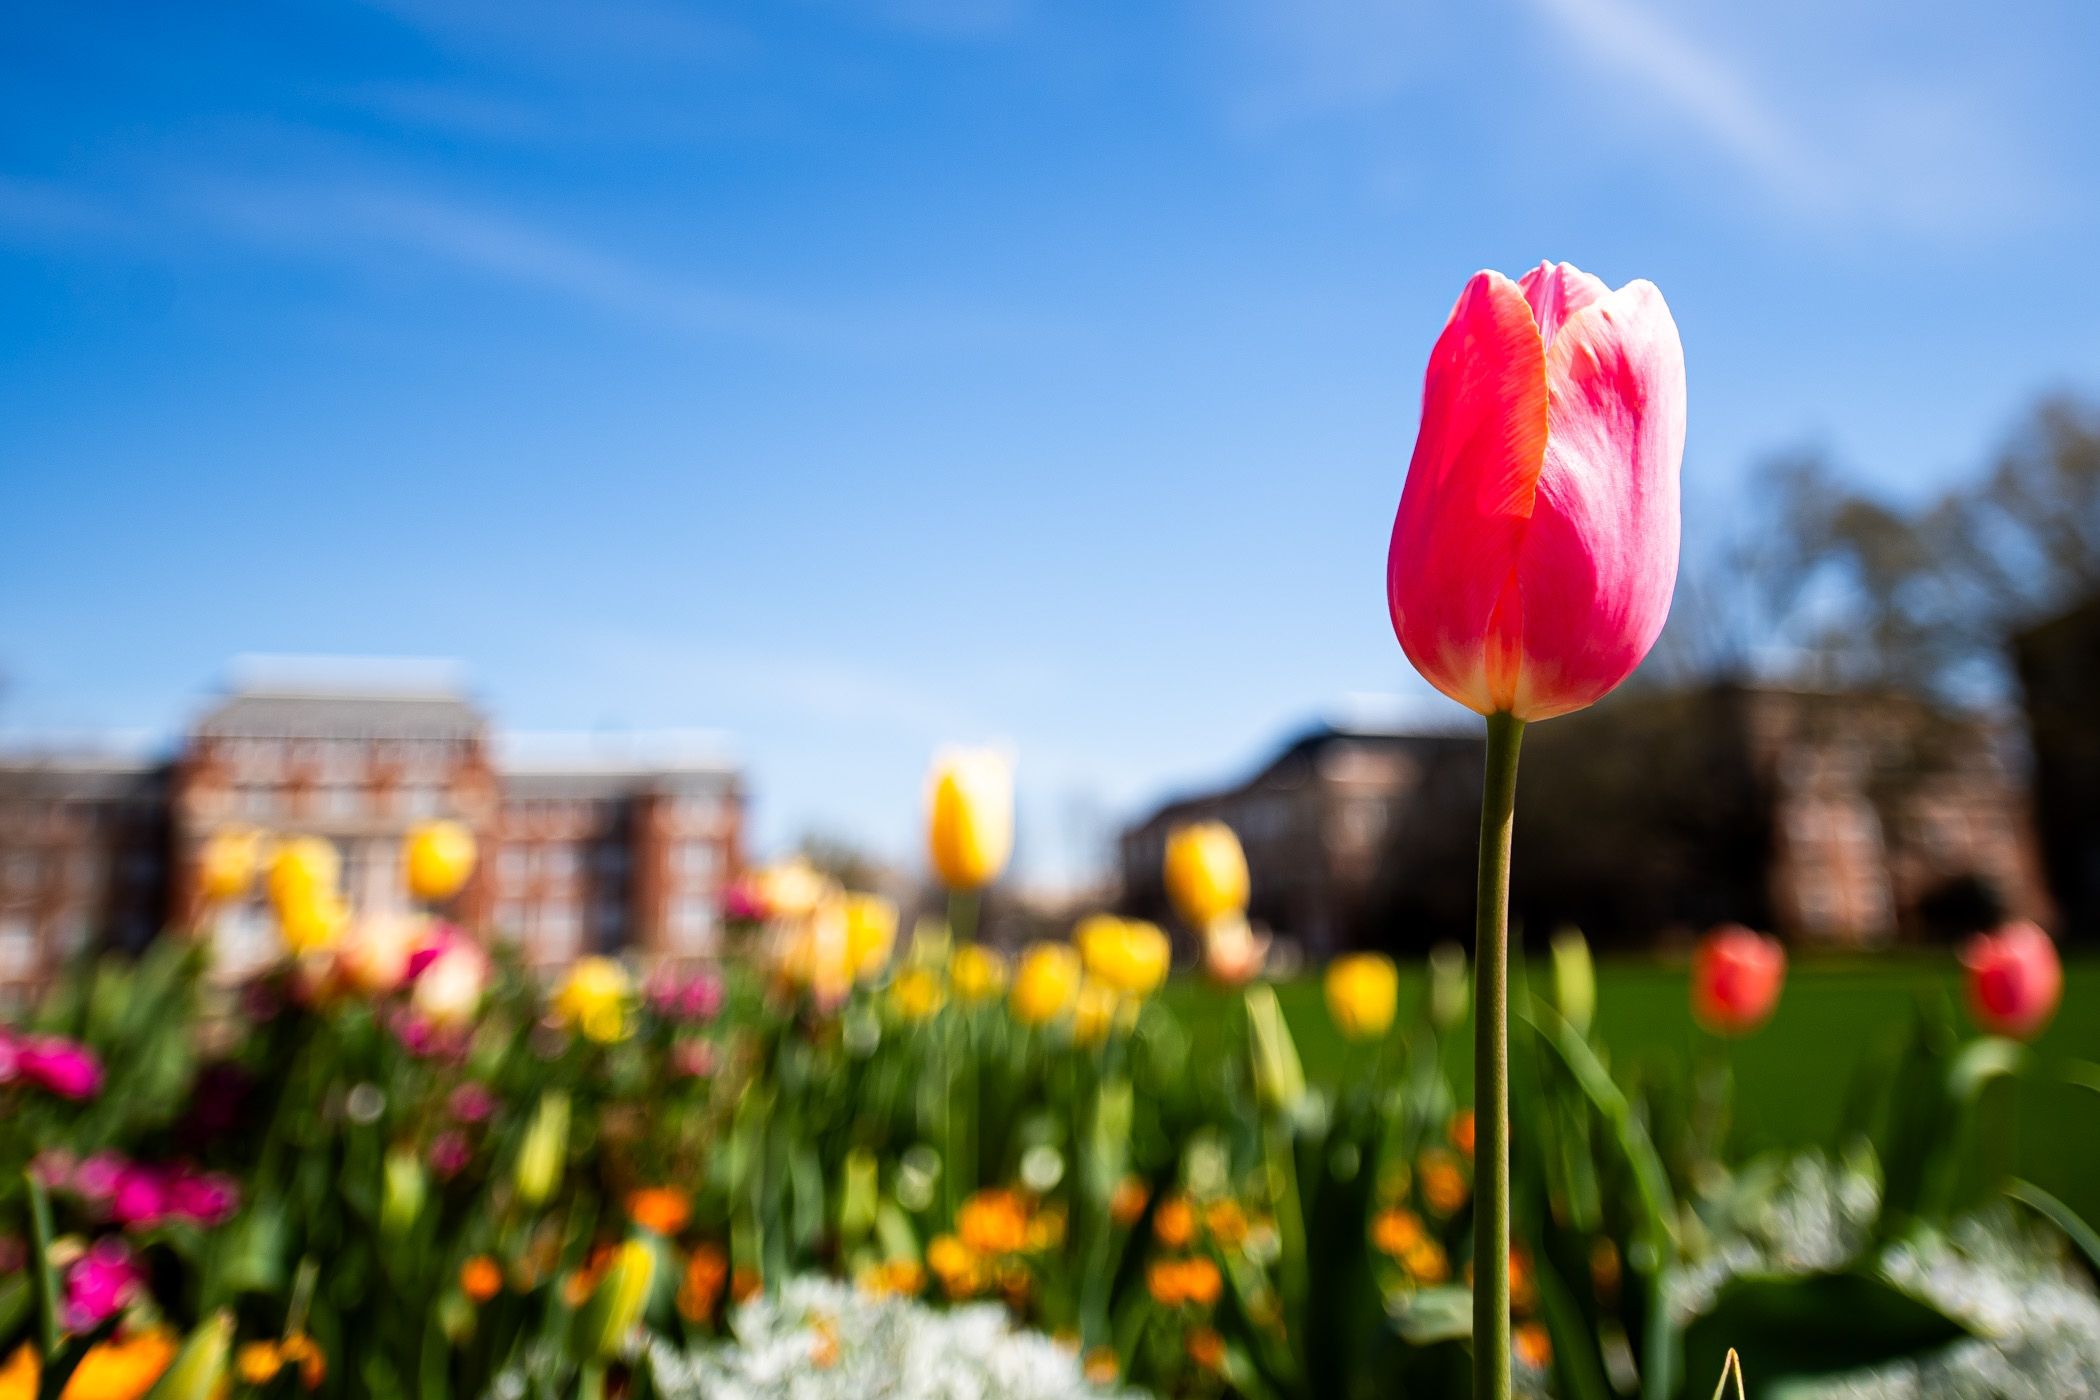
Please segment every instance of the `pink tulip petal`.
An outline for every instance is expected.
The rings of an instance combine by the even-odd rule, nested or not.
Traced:
[[[1517,284],[1498,272],[1482,271],[1468,281],[1429,359],[1421,424],[1393,532],[1388,566],[1389,604],[1396,633],[1411,662],[1437,689],[1482,714],[1508,707],[1514,680],[1516,610],[1503,604],[1512,587],[1547,448],[1548,402],[1544,347],[1530,306]],[[1503,646],[1488,647],[1500,613]]]
[[[1679,562],[1679,470],[1685,433],[1686,393],[1681,342],[1661,294],[1646,281],[1635,281],[1567,313],[1547,357],[1551,425],[1530,526],[1522,542],[1518,571],[1524,661],[1510,708],[1524,720],[1548,718],[1592,704],[1626,678],[1650,650],[1667,617]],[[1589,289],[1540,279],[1565,306]]]
[[[1532,310],[1544,344],[1549,352],[1562,327],[1570,316],[1610,294],[1610,289],[1600,278],[1582,272],[1566,262],[1557,264],[1542,262],[1539,267],[1527,273],[1518,284]]]

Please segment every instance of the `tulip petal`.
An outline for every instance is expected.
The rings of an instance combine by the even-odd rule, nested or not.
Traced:
[[[1562,327],[1570,316],[1610,294],[1610,289],[1602,280],[1565,263],[1542,262],[1539,267],[1525,274],[1518,284],[1533,312],[1543,342],[1549,352]]]
[[[1546,357],[1550,402],[1550,429],[1529,528],[1523,536],[1518,569],[1523,660],[1512,707],[1519,718],[1541,719],[1590,705],[1626,678],[1650,650],[1668,615],[1679,562],[1679,469],[1685,436],[1686,390],[1681,341],[1662,296],[1651,283],[1638,280],[1567,313]],[[1589,289],[1555,271],[1539,283],[1564,306]]]
[[[1396,634],[1413,665],[1444,694],[1483,714],[1509,707],[1513,697],[1517,609],[1503,602],[1511,591],[1548,444],[1548,401],[1545,353],[1532,310],[1519,286],[1498,272],[1483,271],[1468,281],[1431,355],[1425,378],[1422,419],[1391,541],[1388,568],[1389,605]],[[1489,645],[1500,618],[1505,645]]]

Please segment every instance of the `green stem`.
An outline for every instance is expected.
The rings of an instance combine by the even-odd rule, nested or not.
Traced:
[[[952,946],[959,947],[973,943],[976,939],[982,895],[978,890],[950,890],[948,898],[948,921]]]
[[[1474,1393],[1477,1400],[1507,1400],[1511,1393],[1508,990],[1508,892],[1517,766],[1524,721],[1506,712],[1488,716],[1485,778],[1479,842],[1476,917],[1474,1303]]]
[[[60,1293],[56,1271],[50,1262],[49,1254],[53,1235],[52,1216],[47,1193],[39,1177],[32,1169],[24,1174],[29,1197],[35,1250],[41,1351],[46,1364],[50,1364],[56,1356],[63,1329]]]

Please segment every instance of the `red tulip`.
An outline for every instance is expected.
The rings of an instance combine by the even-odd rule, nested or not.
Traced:
[[[1717,926],[1700,943],[1693,960],[1691,983],[1691,1010],[1697,1023],[1716,1034],[1739,1036],[1753,1032],[1767,1020],[1777,1004],[1785,977],[1786,955],[1783,945],[1737,924]]]
[[[1439,690],[1477,712],[1538,720],[1591,705],[1631,674],[1660,633],[1673,593],[1679,550],[1679,469],[1685,433],[1685,370],[1677,328],[1657,288],[1639,279],[1616,291],[1564,262],[1539,266],[1517,283],[1494,271],[1478,272],[1461,294],[1429,360],[1417,440],[1392,536],[1388,568],[1389,605],[1395,630],[1410,661]]]
[[[2062,968],[2055,946],[2047,933],[2031,922],[2015,921],[1969,939],[1960,955],[1967,974],[1967,996],[1971,1018],[1987,1033],[2028,1041],[2040,1033],[2054,1016],[2062,993]]]

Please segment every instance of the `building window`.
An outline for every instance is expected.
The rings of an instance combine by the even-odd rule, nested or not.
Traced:
[[[277,807],[276,794],[274,789],[262,786],[254,786],[243,790],[241,805],[243,815],[253,818],[268,818],[274,815]]]
[[[507,901],[497,906],[494,921],[498,932],[514,938],[523,926],[525,913],[523,905],[516,901]]]
[[[691,880],[703,880],[714,875],[716,855],[714,844],[703,841],[687,841],[680,844],[678,852],[678,868],[681,874]]]
[[[358,789],[343,785],[331,785],[321,790],[319,807],[322,815],[335,818],[346,818],[356,815],[361,806]]]
[[[545,872],[552,880],[567,881],[575,875],[578,864],[576,851],[572,845],[561,843],[546,848],[542,864]]]
[[[542,909],[540,923],[540,953],[550,959],[566,959],[576,954],[579,929],[577,910],[572,904],[560,903],[547,905]]]
[[[684,896],[675,901],[672,907],[670,923],[671,940],[673,951],[684,954],[695,954],[705,951],[712,942],[713,923],[712,910],[708,900],[694,896]]]

